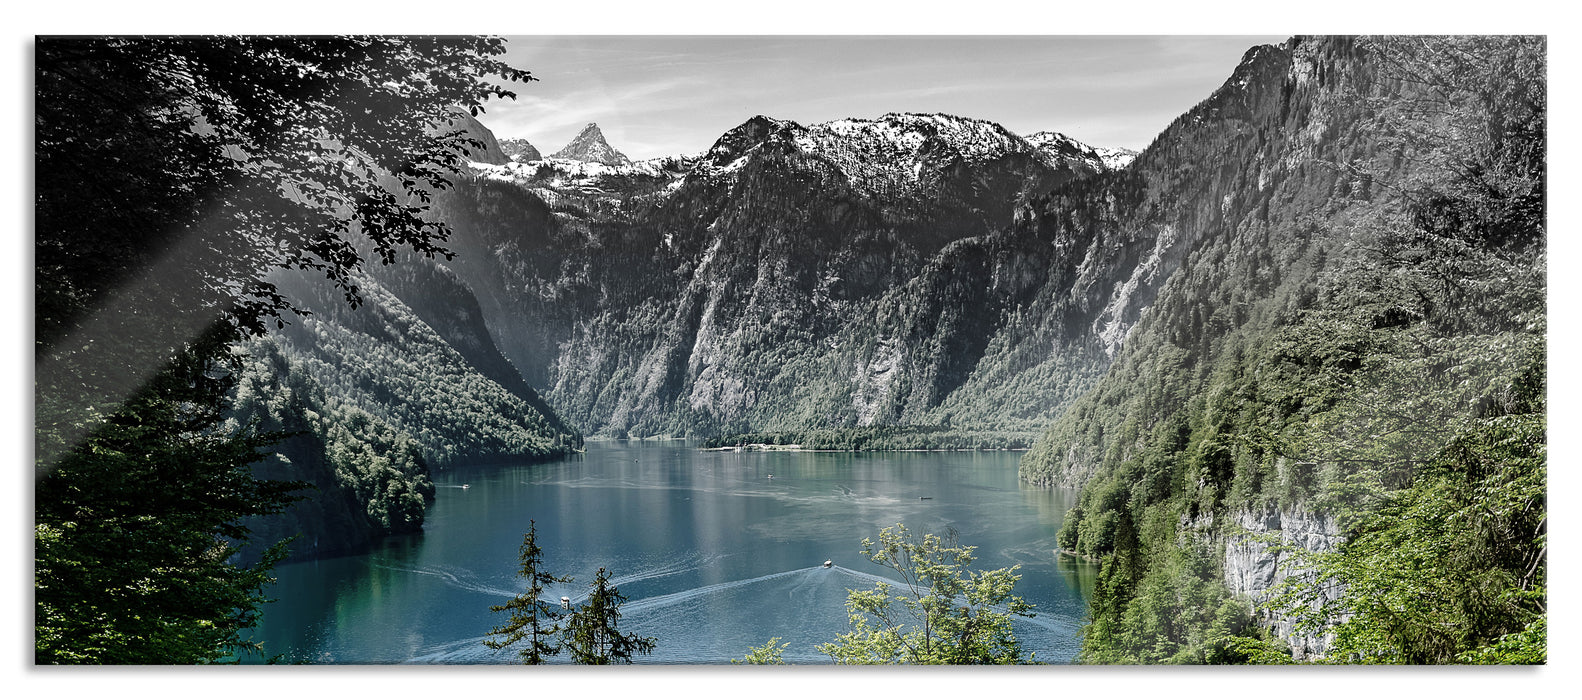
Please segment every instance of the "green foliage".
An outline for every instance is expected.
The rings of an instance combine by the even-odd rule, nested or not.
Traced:
[[[1545,419],[1541,413],[1490,418],[1458,434],[1427,466],[1410,487],[1390,493],[1373,513],[1356,524],[1346,543],[1334,552],[1297,552],[1293,561],[1308,575],[1288,578],[1282,593],[1267,604],[1270,609],[1299,619],[1306,629],[1332,632],[1337,638],[1328,658],[1339,663],[1543,663],[1546,576]]]
[[[322,555],[351,550],[383,535],[419,531],[426,508],[435,496],[434,486],[419,444],[412,437],[328,392],[271,337],[248,342],[226,426],[236,430],[248,426],[289,436],[273,448],[274,455],[255,464],[254,471],[260,478],[307,481],[316,489],[310,498],[274,515],[246,520],[248,526],[265,539],[297,536],[292,555]]]
[[[534,522],[530,520],[530,527],[524,538],[520,551],[520,566],[517,576],[527,582],[527,589],[505,604],[491,607],[491,612],[510,612],[509,622],[491,630],[489,635],[499,639],[487,639],[483,642],[492,649],[503,649],[523,640],[527,643],[517,651],[522,663],[531,665],[544,664],[547,658],[559,654],[562,645],[554,641],[561,631],[558,622],[562,615],[557,609],[542,599],[547,585],[571,582],[569,577],[558,577],[541,570],[543,563],[542,550],[536,543]]]
[[[806,450],[845,451],[958,450],[1008,450],[1025,449],[1031,445],[1035,434],[992,431],[955,430],[944,426],[887,426],[832,428],[756,433],[727,434],[702,440],[700,447],[708,449],[736,446],[771,445],[794,445]]]
[[[746,655],[741,659],[732,659],[731,664],[762,665],[787,665],[782,656],[784,649],[789,647],[789,643],[780,643],[780,637],[773,637],[760,647],[751,647]]]
[[[1015,664],[1032,662],[1031,655],[1025,657],[1011,629],[1012,616],[1033,617],[1031,606],[1011,592],[1020,577],[1014,567],[990,571],[970,571],[973,547],[957,546],[953,535],[945,539],[929,533],[916,540],[902,524],[881,530],[878,544],[865,537],[862,551],[869,559],[898,573],[904,590],[894,596],[890,584],[881,582],[871,591],[849,591],[847,606],[851,630],[817,649],[839,664]]]
[[[282,546],[271,547],[253,567],[233,563],[249,533],[237,520],[280,511],[300,484],[256,480],[248,467],[277,436],[223,427],[221,415],[231,375],[210,359],[216,350],[200,345],[187,352],[139,393],[126,401],[35,485],[35,663],[168,664],[212,663],[229,656],[263,651],[238,635],[256,621],[270,567],[284,555]]]
[[[618,626],[620,615],[619,608],[626,600],[614,586],[609,585],[609,578],[604,568],[600,566],[591,585],[588,598],[572,612],[564,628],[564,647],[569,650],[574,664],[607,665],[620,662],[631,663],[633,654],[651,654],[656,645],[656,639],[620,633]]]

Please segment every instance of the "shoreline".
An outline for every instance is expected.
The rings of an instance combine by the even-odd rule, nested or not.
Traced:
[[[743,445],[705,448],[697,448],[701,451],[728,452],[803,452],[810,453],[819,452],[842,453],[881,452],[1026,452],[1031,448],[916,448],[894,449],[879,448],[871,449],[825,449],[803,448],[798,444],[784,445],[760,443],[752,443]]]

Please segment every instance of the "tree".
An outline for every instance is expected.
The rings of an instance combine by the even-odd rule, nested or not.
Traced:
[[[547,658],[561,653],[561,644],[554,642],[561,631],[558,622],[563,614],[542,599],[547,585],[572,582],[570,577],[558,577],[540,570],[542,563],[542,549],[535,543],[536,529],[534,521],[530,521],[530,529],[525,535],[520,551],[520,568],[517,576],[527,582],[527,590],[504,605],[491,606],[491,612],[510,612],[509,622],[492,630],[489,634],[502,639],[486,639],[485,644],[493,649],[503,649],[519,641],[526,640],[526,645],[518,651],[523,664],[534,665],[545,663]]]
[[[222,428],[224,397],[231,376],[211,374],[205,346],[184,354],[89,435],[83,446],[67,454],[35,490],[35,663],[180,664],[203,663],[262,649],[238,635],[256,621],[270,567],[284,555],[284,542],[269,549],[255,566],[232,563],[248,533],[238,519],[280,511],[300,484],[255,479],[248,467],[277,436]]]
[[[532,79],[494,59],[505,50],[498,38],[318,37],[39,38],[35,52],[35,659],[42,663],[199,663],[258,649],[238,636],[255,618],[274,551],[256,568],[228,563],[250,535],[237,519],[276,511],[290,499],[287,486],[254,480],[248,466],[273,438],[247,426],[227,430],[221,421],[239,365],[232,344],[299,308],[267,278],[272,269],[316,270],[335,283],[351,305],[361,302],[352,275],[370,259],[390,262],[398,249],[439,256],[449,228],[428,216],[430,192],[446,188],[474,141],[448,126],[458,107],[476,114],[485,98],[513,96],[496,81]]]
[[[619,608],[626,600],[615,587],[610,585],[606,570],[601,566],[596,574],[587,600],[572,612],[565,628],[565,645],[570,651],[574,664],[606,665],[616,662],[631,663],[633,653],[651,654],[656,645],[656,639],[624,634],[617,629],[620,616]]]
[[[970,571],[973,547],[959,546],[953,531],[944,538],[929,533],[916,541],[902,523],[881,531],[878,544],[864,538],[862,551],[869,559],[898,573],[905,591],[892,597],[892,585],[882,582],[870,591],[850,591],[847,604],[852,632],[840,634],[834,642],[817,646],[838,664],[1013,664],[1030,662],[1032,656],[1025,657],[1011,629],[1012,616],[1032,617],[1031,606],[1011,592],[1019,578],[1017,566],[991,571]]]
[[[764,665],[786,665],[783,656],[783,651],[788,647],[790,643],[780,643],[780,637],[773,637],[760,647],[751,647],[744,658],[731,660],[731,664]]]

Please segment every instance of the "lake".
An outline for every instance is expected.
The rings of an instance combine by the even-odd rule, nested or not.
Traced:
[[[860,542],[899,522],[917,534],[955,530],[962,544],[976,546],[974,569],[992,569],[1021,564],[1017,593],[1036,606],[1037,617],[1015,622],[1015,635],[1038,662],[1065,663],[1075,658],[1095,566],[1054,555],[1056,533],[1074,495],[1071,491],[1024,488],[1016,481],[1017,452],[822,453],[702,451],[678,441],[590,441],[585,454],[546,464],[457,468],[434,476],[438,492],[422,534],[387,538],[368,553],[278,566],[255,638],[283,661],[344,664],[432,663],[449,664],[514,663],[515,650],[493,651],[482,642],[508,615],[489,611],[524,588],[515,577],[523,534],[533,519],[546,570],[577,580],[549,591],[549,599],[582,597],[597,568],[605,567],[627,602],[622,608],[621,630],[657,638],[657,650],[637,663],[724,664],[774,636],[790,644],[783,654],[790,663],[829,663],[814,647],[847,630],[847,589],[870,589],[895,573],[863,558]]]

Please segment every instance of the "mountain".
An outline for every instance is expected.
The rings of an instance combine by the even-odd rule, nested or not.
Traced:
[[[524,138],[504,138],[498,140],[502,151],[512,162],[520,162],[537,161],[542,159],[540,151]]]
[[[759,116],[725,133],[702,155],[615,165],[560,160],[477,168],[478,176],[436,204],[456,229],[454,267],[477,296],[490,331],[507,357],[558,412],[588,433],[611,435],[716,435],[722,432],[895,424],[942,425],[1021,433],[1030,439],[1107,360],[1100,347],[1052,325],[1059,319],[1044,308],[1065,295],[1040,277],[1056,250],[1017,229],[1018,216],[1050,188],[1107,170],[1095,150],[1072,142],[1067,151],[1040,147],[992,122],[946,115],[888,114],[875,119],[846,119],[810,126]],[[1072,352],[1031,351],[1014,338],[1034,337]],[[1019,382],[1048,391],[1011,390]]]
[[[292,558],[326,556],[356,550],[385,535],[419,531],[435,494],[431,474],[461,462],[545,460],[573,453],[582,446],[581,434],[567,424],[534,392],[496,348],[471,293],[444,265],[410,254],[354,278],[365,304],[350,310],[326,281],[301,273],[278,273],[274,283],[316,312],[247,346],[248,358],[230,420],[289,434],[255,470],[262,478],[303,481],[314,486],[309,498],[280,514],[252,519],[246,526],[274,541],[293,535]]]
[[[588,123],[574,139],[561,149],[549,157],[553,159],[562,159],[616,166],[627,165],[631,160],[609,145],[596,123]]]

